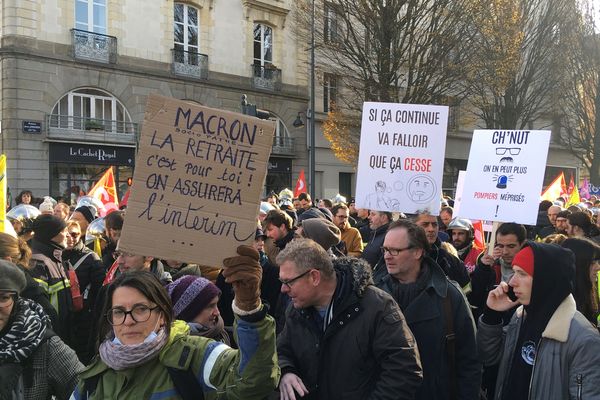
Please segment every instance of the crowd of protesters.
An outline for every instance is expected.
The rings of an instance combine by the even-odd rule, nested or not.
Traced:
[[[101,218],[101,204],[83,196],[75,207],[52,198],[36,199],[30,191],[22,191],[7,216],[15,232],[0,233],[0,399],[151,399],[377,399],[497,399],[600,399],[600,287],[600,200],[594,197],[566,208],[564,198],[541,202],[536,227],[506,221],[493,230],[493,248],[481,247],[472,221],[454,215],[451,198],[441,198],[439,210],[423,210],[411,215],[359,208],[340,195],[314,203],[306,192],[296,198],[287,190],[269,194],[259,205],[253,244],[240,247],[220,265],[204,265],[201,253],[196,260],[162,260],[147,254],[131,254],[119,249],[120,233],[127,220],[127,210],[112,211]]]

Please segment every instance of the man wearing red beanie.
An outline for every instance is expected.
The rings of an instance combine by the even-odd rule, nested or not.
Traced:
[[[577,309],[571,292],[574,275],[574,256],[571,251],[552,244],[528,242],[515,256],[512,263],[514,274],[508,283],[503,282],[489,293],[485,310],[479,321],[479,329],[477,335],[478,349],[485,366],[500,364],[494,397],[488,394],[488,398],[498,400],[544,399],[549,400],[600,398],[600,334]],[[503,312],[520,305],[503,331]]]

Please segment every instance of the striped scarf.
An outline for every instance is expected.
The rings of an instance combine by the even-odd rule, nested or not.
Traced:
[[[43,340],[46,329],[50,327],[50,319],[44,312],[42,307],[35,302],[24,298],[19,298],[15,304],[14,316],[12,322],[4,335],[0,337],[0,363],[22,363],[30,357]]]
[[[100,357],[105,364],[112,369],[118,371],[139,366],[156,357],[168,340],[168,336],[164,328],[161,328],[156,338],[150,341],[135,345],[126,345],[114,343],[111,338],[104,340],[101,344],[99,350]]]

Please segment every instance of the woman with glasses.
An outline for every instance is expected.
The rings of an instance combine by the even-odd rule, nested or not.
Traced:
[[[103,265],[98,255],[84,245],[80,227],[77,221],[72,220],[67,222],[66,248],[62,253],[62,261],[65,269],[74,271],[76,276],[79,289],[79,299],[74,299],[74,303],[79,302],[73,311],[72,320],[72,335],[70,344],[76,352],[80,360],[85,364],[91,359],[90,349],[88,340],[91,332],[92,320],[92,308],[95,304],[96,298],[105,276]],[[73,280],[71,284],[72,289],[74,284]]]
[[[98,333],[97,357],[80,377],[80,381],[74,395],[75,399],[190,399],[222,399],[226,398],[265,399],[276,385],[279,377],[279,371],[276,363],[274,322],[260,302],[259,291],[261,269],[256,251],[240,245],[239,256],[224,260],[227,280],[233,284],[236,295],[234,302],[236,317],[235,332],[241,350],[234,350],[225,344],[200,336],[192,336],[188,325],[182,321],[174,321],[174,311],[169,295],[155,275],[147,271],[132,271],[119,275],[108,287]]]
[[[11,262],[0,260],[0,399],[46,400],[52,398],[60,400],[69,398],[77,382],[77,375],[83,368],[72,349],[65,345],[50,329],[50,320],[40,305],[19,295],[26,286],[26,278],[24,272]]]
[[[598,283],[598,273],[600,270],[600,246],[596,243],[588,239],[582,238],[568,238],[560,245],[571,250],[575,255],[575,276],[573,292],[573,297],[575,298],[577,310],[583,314],[587,319],[600,329],[600,315]]]

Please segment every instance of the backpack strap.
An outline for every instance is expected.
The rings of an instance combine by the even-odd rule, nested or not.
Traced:
[[[77,268],[84,262],[86,258],[92,254],[93,253],[89,252],[85,254],[72,266],[73,270],[77,270]]]
[[[455,400],[457,397],[457,386],[455,366],[456,354],[456,336],[454,328],[454,324],[452,308],[452,304],[449,291],[442,301],[443,303],[445,322],[445,334],[448,365],[448,369],[450,384],[449,391],[450,389],[450,399]]]

